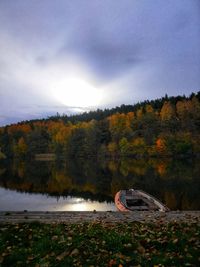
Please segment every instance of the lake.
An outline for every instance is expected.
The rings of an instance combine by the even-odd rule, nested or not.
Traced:
[[[0,164],[0,211],[21,211],[25,210],[34,211],[105,211],[116,210],[113,200],[116,192],[122,189],[132,188],[141,189],[159,199],[164,203],[172,210],[200,210],[200,167],[198,160],[146,159],[126,159],[118,161],[113,160],[98,162],[94,160],[85,160],[81,159],[77,160],[70,160],[58,162],[50,161],[8,161]]]

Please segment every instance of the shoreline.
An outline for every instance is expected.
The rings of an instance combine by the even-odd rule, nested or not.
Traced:
[[[72,224],[87,223],[96,222],[109,224],[110,223],[114,224],[117,223],[133,222],[148,223],[167,223],[171,222],[184,223],[195,223],[200,224],[200,210],[196,211],[175,211],[163,212],[141,211],[131,212],[105,211],[90,211],[92,212],[84,211],[65,211],[67,212],[59,211],[44,212],[32,211],[0,211],[0,224],[5,224],[9,223],[13,224],[18,223],[29,223],[34,222],[47,223],[65,223]]]

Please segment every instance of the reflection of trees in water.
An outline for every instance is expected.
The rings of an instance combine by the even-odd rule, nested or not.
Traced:
[[[200,167],[197,162],[191,161],[147,159],[130,159],[126,160],[101,162],[81,159],[81,160],[74,160],[54,162],[34,161],[28,162],[24,161],[7,163],[0,167],[3,172],[0,173],[0,185],[6,188],[14,189],[22,191],[46,193],[52,195],[68,195],[75,196],[87,199],[102,201],[111,201],[117,191],[121,189],[132,188],[141,189],[153,195],[168,205],[172,209],[200,209]]]
[[[0,185],[6,188],[15,189],[19,191],[34,192],[46,193],[57,196],[61,195],[82,197],[82,198],[101,201],[112,201],[113,199],[110,193],[110,188],[111,176],[109,172],[99,167],[97,162],[87,161],[82,160],[78,161],[72,161],[66,162],[53,162],[35,161],[27,162],[29,161],[12,162],[6,166],[6,174],[2,177],[0,177]]]
[[[95,195],[103,195],[108,197],[112,197],[110,193],[111,191],[110,187],[112,176],[108,169],[101,167],[97,161],[85,160],[82,159],[78,161],[73,161],[68,164],[67,169],[68,173],[72,178],[73,176],[73,188],[71,189],[81,192],[89,192]]]
[[[14,161],[12,162],[7,162],[6,165],[6,171],[5,175],[1,176],[0,177],[0,184],[3,180],[4,181],[5,187],[8,188],[12,189],[16,189],[20,191],[37,192],[41,192],[45,191],[48,179],[52,178],[51,177],[51,166],[46,162],[39,162],[33,161],[29,162],[25,161]]]
[[[165,203],[172,209],[200,209],[200,195],[200,168],[197,162],[188,161],[184,161],[168,160],[167,161],[155,159],[145,160],[141,159],[133,160],[129,160],[124,162],[115,162],[115,167],[109,163],[108,166],[112,166],[111,170],[113,171],[112,188],[112,193],[116,192],[122,188],[132,188],[141,189],[151,194],[161,200]]]

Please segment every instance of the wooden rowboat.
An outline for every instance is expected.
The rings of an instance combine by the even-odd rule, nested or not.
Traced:
[[[149,194],[141,190],[127,189],[129,190],[121,190],[115,194],[115,204],[119,211],[160,211],[164,212],[169,211],[169,208],[162,203],[160,201]]]

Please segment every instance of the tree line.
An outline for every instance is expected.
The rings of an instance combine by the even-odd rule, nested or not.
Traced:
[[[26,121],[15,124],[5,126],[0,128],[0,158],[31,158],[40,153],[55,153],[57,158],[90,158],[109,157],[113,158],[126,157],[174,157],[195,156],[200,154],[200,92],[196,93],[192,93],[189,97],[184,96],[170,97],[166,96],[160,99],[138,103],[134,105],[124,105],[111,109],[99,110],[81,114],[69,116],[65,115],[62,116],[58,114],[47,119]]]

